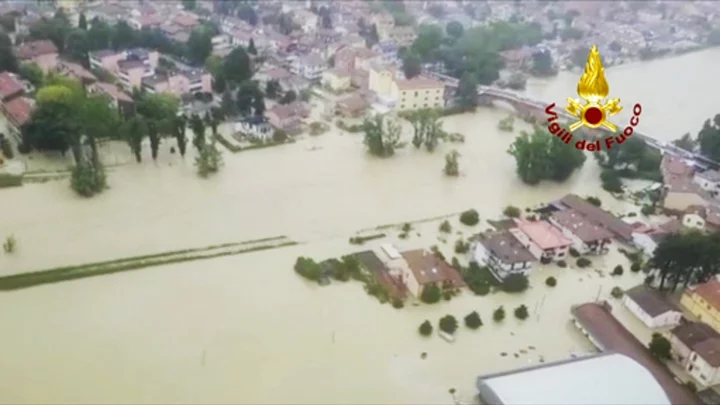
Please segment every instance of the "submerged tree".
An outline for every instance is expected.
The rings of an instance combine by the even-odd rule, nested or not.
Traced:
[[[371,154],[382,157],[388,157],[394,155],[396,149],[403,147],[405,145],[400,141],[401,127],[399,123],[395,121],[382,116],[383,115],[377,115],[370,119],[366,119],[363,124],[363,129],[365,133],[365,144]]]
[[[192,131],[194,135],[193,140],[193,144],[198,151],[202,151],[205,145],[205,129],[206,129],[204,121],[195,113],[191,118],[189,124]]]
[[[445,157],[445,164],[444,171],[446,175],[451,176],[459,176],[459,161],[460,153],[455,150],[450,151]]]
[[[532,133],[522,132],[511,145],[508,153],[515,157],[517,174],[524,183],[534,185],[543,180],[551,180],[561,182],[567,179],[573,172],[584,164],[586,158],[583,152],[564,142],[537,126]]]
[[[187,142],[186,131],[187,121],[186,117],[183,115],[174,118],[173,123],[173,134],[176,140],[181,156],[185,157]]]
[[[216,146],[216,143],[213,137],[213,141],[204,146],[200,149],[195,162],[198,172],[201,177],[206,177],[211,174],[218,172],[223,163],[222,155]]]
[[[138,163],[142,162],[142,142],[147,132],[147,126],[142,117],[136,116],[125,124],[126,139]]]
[[[413,138],[412,142],[415,147],[419,148],[424,144],[427,150],[433,152],[441,139],[444,139],[448,136],[442,128],[442,122],[440,122],[440,111],[433,109],[426,108],[408,112],[405,117],[411,124],[413,128]]]

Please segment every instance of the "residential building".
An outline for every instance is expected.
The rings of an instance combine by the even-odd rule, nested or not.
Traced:
[[[212,76],[206,71],[202,69],[197,69],[184,72],[180,71],[169,72],[166,74],[150,76],[142,79],[142,86],[149,92],[169,93],[180,97],[187,94],[204,93],[212,93]]]
[[[122,86],[126,89],[130,90],[135,89],[139,89],[143,87],[143,79],[152,77],[155,73],[154,69],[151,68],[139,60],[125,60],[118,62],[118,67],[117,76]]]
[[[31,99],[24,96],[18,96],[6,102],[4,102],[0,105],[0,109],[7,120],[7,126],[11,133],[13,135],[18,138],[21,133],[22,128],[30,119],[36,103]]]
[[[632,236],[633,231],[632,227],[621,219],[606,211],[588,202],[584,199],[574,194],[568,194],[560,200],[558,205],[564,209],[570,208],[590,221],[603,227],[614,234],[615,238],[624,243],[631,243],[633,239]]]
[[[663,389],[672,404],[685,404],[700,405],[700,399],[686,387],[678,383],[670,370],[650,353],[645,345],[640,341],[612,315],[610,305],[606,302],[591,302],[571,307],[571,312],[574,324],[601,352],[617,353],[630,357],[650,372]],[[595,403],[591,398],[587,398],[588,403]]]
[[[117,85],[101,82],[96,82],[88,87],[89,93],[95,93],[102,94],[108,97],[112,105],[120,111],[125,116],[130,116],[134,111],[134,101],[131,96],[119,89]]]
[[[559,230],[546,221],[536,221],[516,220],[516,227],[509,230],[521,244],[526,247],[534,257],[544,263],[548,263],[555,261],[564,260],[572,243],[569,239],[565,238]]]
[[[676,327],[669,333],[670,339],[672,356],[682,365],[685,371],[695,379],[699,386],[704,387],[720,384],[720,334],[707,324],[700,322],[687,322]]]
[[[244,48],[248,47],[251,40],[254,42],[252,30],[248,31],[243,29],[234,29],[230,31],[230,40],[232,46],[239,46]]]
[[[694,315],[699,320],[706,323],[712,327],[717,331],[720,331],[720,282],[717,278],[713,278],[704,283],[688,287],[682,294],[680,302],[681,306]]]
[[[254,116],[235,123],[234,126],[235,133],[241,133],[245,136],[264,141],[271,141],[273,134],[272,128],[265,117],[254,117]]]
[[[632,235],[634,245],[638,246],[647,257],[652,257],[659,243],[669,235],[678,232],[682,229],[682,224],[678,219],[674,218],[667,222],[656,227],[648,227],[645,229],[634,231]]]
[[[399,26],[383,31],[378,31],[380,41],[389,41],[395,43],[399,47],[407,47],[411,46],[417,37],[415,30],[412,26]]]
[[[444,93],[445,87],[444,83],[433,79],[422,77],[417,77],[407,80],[394,80],[391,85],[391,96],[395,101],[395,109],[398,111],[403,111],[427,108],[444,108],[445,102]]]
[[[378,94],[378,96],[388,98],[392,96],[392,90],[395,77],[398,73],[397,69],[393,66],[377,64],[374,64],[369,71],[369,80],[368,84],[370,90]]]
[[[60,60],[59,64],[58,69],[60,73],[66,75],[75,79],[79,81],[84,85],[88,85],[97,82],[98,78],[94,74],[83,67],[82,65],[64,60]]]
[[[233,40],[231,36],[223,34],[219,34],[211,38],[212,50],[215,53],[222,53],[230,50],[233,46]]]
[[[94,52],[90,52],[89,57],[90,66],[93,68],[101,68],[119,77],[121,62],[128,61],[141,62],[146,68],[146,70],[154,72],[158,65],[159,61],[159,52],[152,50],[148,50],[141,48],[137,48],[123,51],[103,50]]]
[[[532,269],[532,265],[536,260],[532,253],[521,244],[509,230],[501,230],[499,231],[480,233],[472,247],[472,259],[478,263],[490,267],[497,279],[501,280],[512,274],[522,274],[527,275]]]
[[[322,85],[327,87],[333,91],[341,91],[348,90],[351,86],[351,75],[349,70],[341,68],[335,68],[323,72],[322,79]]]
[[[298,58],[291,63],[291,72],[308,80],[320,80],[324,71],[328,68],[327,63],[320,55],[314,54],[310,54],[306,56]]]
[[[274,128],[285,132],[290,135],[294,135],[300,133],[302,130],[302,120],[309,115],[309,109],[304,103],[296,101],[292,103],[284,105],[276,105],[266,111],[264,116],[268,118],[268,123]]]
[[[663,388],[648,369],[633,359],[625,355],[616,353],[604,353],[594,355],[532,366],[478,377],[476,383],[481,404],[505,405],[528,404],[583,405],[608,404],[638,405],[657,404],[671,405],[670,399]]]
[[[687,208],[682,216],[682,225],[688,228],[692,228],[714,232],[720,230],[720,208],[716,205],[709,205],[705,206],[701,205],[692,205]]]
[[[356,92],[338,101],[336,108],[336,112],[345,117],[359,117],[365,114],[369,107],[368,97],[358,92]]]
[[[23,96],[25,93],[25,88],[19,78],[19,77],[12,73],[8,72],[2,72],[0,75],[0,100],[4,103],[9,101],[17,97]]]
[[[647,286],[642,284],[625,291],[623,302],[624,306],[647,326],[651,329],[678,325],[682,318],[682,312],[673,304],[660,292]]]
[[[379,37],[381,32],[386,32],[391,29],[395,27],[395,19],[391,14],[387,13],[378,13],[373,15],[371,21],[375,26],[377,30]]]
[[[392,298],[403,299],[407,296],[407,290],[400,280],[396,277],[392,276],[390,270],[385,264],[379,255],[374,251],[370,250],[356,253],[353,255],[357,258],[361,268],[372,275],[386,290]]]
[[[431,285],[435,285],[443,289],[457,289],[465,286],[463,279],[457,270],[452,267],[444,260],[434,253],[424,249],[418,249],[400,253],[407,263],[407,267],[400,278],[403,283],[411,294],[416,297],[420,297],[425,288]]]
[[[589,219],[572,209],[554,212],[549,218],[549,222],[561,230],[564,236],[573,242],[573,247],[582,254],[596,255],[607,253],[609,250],[608,246],[611,242],[613,234],[601,225]]]
[[[714,170],[707,170],[707,171],[695,173],[693,177],[693,181],[697,184],[703,189],[709,192],[714,195],[717,195],[720,191],[720,171]]]
[[[319,20],[318,15],[309,10],[301,9],[293,11],[293,21],[300,26],[302,30],[306,33],[314,31],[318,26],[318,22]]]
[[[48,73],[57,69],[59,60],[59,56],[58,51],[52,41],[48,40],[38,40],[23,43],[15,48],[15,54],[19,62],[24,63],[34,63],[38,65],[44,73]]]
[[[694,169],[681,158],[669,154],[665,154],[661,162],[660,169],[663,177],[664,187],[662,203],[665,210],[674,213],[680,213],[686,210],[690,205],[708,205],[708,201],[711,200],[711,195],[699,185],[693,181]]]

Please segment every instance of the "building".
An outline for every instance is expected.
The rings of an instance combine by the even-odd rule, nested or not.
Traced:
[[[720,334],[707,324],[700,322],[686,322],[673,329],[670,333],[671,352],[674,359],[683,366],[684,370],[696,380],[699,385],[705,387],[720,384]]]
[[[71,77],[80,82],[84,85],[89,85],[98,81],[98,79],[93,73],[89,71],[79,64],[63,60],[61,59],[59,64],[58,69],[60,73]]]
[[[381,97],[391,97],[393,84],[395,80],[395,77],[398,73],[397,69],[393,66],[377,64],[373,64],[369,71],[369,80],[368,84],[370,90],[376,93]]]
[[[411,26],[399,26],[383,31],[377,30],[381,41],[387,41],[395,43],[399,47],[407,47],[411,46],[417,37],[414,28]]]
[[[695,173],[693,177],[693,181],[697,184],[703,189],[715,196],[720,192],[720,171],[714,170],[710,170],[702,172]]]
[[[612,214],[588,202],[584,199],[574,194],[568,194],[559,201],[559,205],[565,209],[569,208],[574,210],[577,213],[585,217],[590,221],[603,227],[613,233],[615,238],[624,243],[631,243],[633,230],[630,225]]]
[[[713,278],[704,283],[688,287],[681,296],[680,305],[695,316],[701,321],[706,323],[712,327],[717,331],[720,331],[720,282],[717,278]]]
[[[478,377],[476,385],[479,393],[480,403],[496,405],[537,404],[578,405],[588,405],[605,404],[622,405],[671,404],[670,400],[660,384],[648,370],[636,361],[626,355],[615,353],[604,353],[595,355],[539,365]]]
[[[642,250],[647,257],[652,257],[659,243],[669,235],[679,232],[682,228],[682,224],[678,219],[672,218],[667,222],[655,227],[650,227],[642,226],[642,228],[634,229],[633,232],[633,243]]]
[[[416,77],[408,80],[394,80],[391,85],[391,95],[395,102],[395,109],[399,111],[403,111],[427,108],[444,108],[445,103],[444,94],[445,84],[433,79],[422,77]]]
[[[18,137],[22,128],[30,119],[35,107],[35,101],[24,96],[19,96],[1,104],[0,108],[8,123],[7,127],[14,136]]]
[[[342,68],[335,68],[323,72],[322,77],[322,85],[327,87],[333,91],[343,91],[349,89],[351,86],[351,74],[349,70]]]
[[[125,61],[139,61],[150,70],[154,71],[157,67],[159,62],[159,52],[152,50],[148,50],[141,48],[137,48],[123,51],[103,50],[88,53],[90,65],[93,69],[103,69],[119,77],[120,62]]]
[[[491,232],[480,233],[472,248],[472,259],[478,263],[486,265],[491,268],[496,278],[501,280],[511,274],[522,274],[527,275],[532,269],[532,263],[536,260],[532,253],[521,244],[510,231],[506,230]]]
[[[207,72],[202,69],[197,69],[185,72],[179,71],[175,71],[160,75],[156,75],[142,79],[142,84],[143,88],[152,93],[168,93],[180,97],[184,95],[200,93],[212,93],[212,76]]]
[[[371,250],[369,251],[365,251],[354,254],[362,268],[373,276],[386,290],[393,299],[404,299],[407,295],[407,290],[398,277],[392,277],[390,270],[376,252]]]
[[[516,220],[516,228],[510,229],[510,231],[521,244],[527,248],[534,257],[544,263],[548,263],[555,261],[564,260],[572,243],[569,239],[565,238],[559,230],[546,221],[534,221]]]
[[[2,72],[0,75],[0,99],[3,103],[15,98],[21,96],[25,94],[25,88],[23,84],[15,74],[8,72]]]
[[[19,62],[24,63],[34,63],[38,65],[45,74],[46,74],[57,69],[59,60],[59,56],[58,51],[52,41],[48,40],[37,40],[23,43],[15,48],[15,54]]]
[[[254,116],[235,123],[234,126],[234,131],[248,137],[266,142],[271,140],[273,135],[272,128],[265,117],[256,117]]]
[[[711,198],[710,194],[699,185],[693,181],[694,173],[693,167],[686,163],[682,158],[665,153],[661,162],[660,169],[663,177],[664,187],[662,198],[663,208],[672,213],[683,213],[689,206],[696,205],[707,205]]]
[[[720,230],[720,207],[713,205],[709,205],[705,206],[701,205],[692,205],[687,208],[682,216],[682,225],[687,228],[693,228],[702,230],[706,230],[714,232]]]
[[[309,108],[303,102],[296,101],[292,103],[284,105],[277,104],[265,112],[265,116],[268,120],[268,122],[274,129],[281,130],[291,135],[298,134],[302,131],[302,119],[309,117]]]
[[[680,323],[682,317],[682,313],[676,306],[669,302],[662,293],[645,285],[639,285],[626,291],[623,299],[623,303],[628,310],[645,324],[650,329],[674,326]]]
[[[444,260],[434,253],[424,249],[418,249],[400,253],[407,263],[407,267],[400,278],[410,293],[416,297],[420,297],[425,288],[430,285],[435,285],[443,289],[454,289],[464,287],[465,283],[457,270],[452,267]]]
[[[117,85],[101,82],[96,82],[88,87],[90,93],[102,94],[108,97],[112,105],[120,111],[125,116],[131,116],[134,112],[134,101],[131,96],[119,89]]]
[[[574,325],[601,351],[622,354],[634,360],[650,372],[663,389],[672,404],[697,405],[701,403],[698,397],[686,387],[679,384],[666,366],[650,354],[645,345],[641,342],[612,315],[608,302],[591,302],[574,306],[571,310]],[[620,372],[619,368],[613,372]]]
[[[370,104],[367,100],[367,98],[357,92],[338,101],[336,107],[335,111],[345,117],[358,117],[364,115],[367,110],[370,106]]]
[[[611,242],[613,234],[601,225],[589,219],[572,209],[554,212],[549,218],[549,222],[561,230],[564,236],[573,242],[573,247],[582,254],[596,255],[607,253],[609,250],[608,246]]]
[[[291,72],[308,80],[320,80],[324,71],[327,70],[327,63],[319,54],[310,54],[309,55],[295,59],[291,64],[290,68]]]

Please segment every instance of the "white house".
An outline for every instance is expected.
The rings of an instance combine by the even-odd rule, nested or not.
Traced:
[[[510,231],[522,245],[526,247],[534,257],[545,263],[549,263],[555,261],[565,260],[569,249],[572,243],[569,239],[565,238],[559,230],[548,222],[544,221],[534,221],[516,220],[517,228],[510,229]]]
[[[679,324],[682,317],[682,313],[678,308],[667,301],[661,293],[644,285],[639,285],[625,292],[623,303],[627,309],[643,322],[647,327],[652,329],[657,328],[675,326]]]
[[[693,181],[705,190],[715,195],[720,191],[720,171],[714,170],[708,170],[708,171],[697,173],[695,173],[693,177]]]
[[[489,266],[492,270],[497,279],[503,279],[511,274],[521,273],[527,275],[532,269],[532,263],[536,261],[534,256],[516,239],[510,231],[502,230],[503,231],[481,233],[472,248],[472,259],[478,263]]]
[[[320,55],[312,53],[304,57],[298,58],[291,63],[291,71],[295,74],[300,76],[308,80],[319,80],[322,76],[323,73],[328,67],[326,62]]]
[[[267,122],[267,120],[254,118],[234,123],[234,129],[236,133],[241,133],[244,135],[258,140],[267,141],[271,140],[273,133],[272,127]]]
[[[702,387],[712,386],[720,383],[720,334],[707,324],[700,322],[685,322],[672,330],[669,335],[671,346],[671,353],[674,359],[683,366],[684,370],[695,379],[698,384]]]

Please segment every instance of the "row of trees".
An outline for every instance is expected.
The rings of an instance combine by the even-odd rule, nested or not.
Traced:
[[[406,145],[400,141],[401,131],[401,126],[398,122],[387,117],[379,114],[371,118],[366,119],[363,124],[363,130],[365,134],[364,142],[370,153],[376,156],[383,157],[393,156],[396,150]]]
[[[653,271],[648,281],[655,284],[661,290],[668,290],[675,291],[677,287],[681,285],[685,287],[690,284],[705,282],[715,275],[720,274],[720,233],[704,234],[697,231],[692,231],[687,233],[681,233],[670,235],[659,243],[649,264]]]
[[[622,178],[639,178],[657,181],[661,181],[661,174],[659,169],[662,158],[661,153],[655,149],[647,145],[644,140],[636,136],[628,138],[622,145],[597,152],[593,155],[602,169],[601,176],[602,186],[606,191],[613,192],[623,192],[623,187]]]
[[[550,180],[561,182],[567,179],[573,172],[584,164],[586,158],[583,152],[570,145],[566,144],[559,139],[542,128],[535,127],[533,133],[522,132],[511,145],[507,152],[516,159],[516,172],[523,182],[530,185],[535,185],[544,180]]]
[[[712,119],[707,119],[704,123],[696,138],[693,138],[688,132],[679,139],[673,142],[676,146],[691,152],[699,151],[703,155],[716,161],[720,161],[720,114],[716,114]]]

